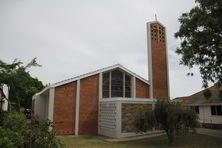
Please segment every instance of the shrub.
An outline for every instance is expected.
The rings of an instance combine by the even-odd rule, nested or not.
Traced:
[[[141,108],[137,113],[136,119],[135,122],[135,126],[137,130],[137,132],[145,132],[151,129],[157,125],[155,120],[154,113],[148,108]]]
[[[32,122],[27,122],[27,120],[24,114],[22,113],[17,112],[13,112],[5,115],[2,122],[2,127],[0,127],[0,147],[3,148],[11,148],[15,147],[26,148],[55,148],[66,147],[56,138],[54,130],[50,130],[52,127],[52,122],[48,121],[40,121],[34,118],[30,121]]]
[[[13,112],[9,113],[4,113],[4,117],[1,118],[3,118],[1,131],[0,138],[0,142],[3,148],[4,147],[20,147],[23,145],[25,138],[24,140],[24,136],[26,129],[26,125],[27,121],[25,116],[24,115],[24,114],[17,112]]]
[[[27,123],[27,120],[24,114],[19,112],[12,112],[10,113],[4,118],[2,127],[8,129],[9,129],[16,132],[23,133],[25,132]]]
[[[21,133],[13,131],[14,130],[0,128],[0,147],[3,148],[10,148],[21,147],[23,145],[24,139],[22,135],[21,134]]]
[[[183,133],[185,133],[189,131],[189,129],[192,129],[193,132],[195,132],[195,128],[198,124],[197,120],[198,118],[195,112],[192,110],[188,108],[182,107],[180,104],[166,101],[158,101],[154,110],[155,115],[157,122],[159,122],[166,133],[168,137],[170,143],[173,143],[176,135]]]
[[[181,134],[189,132],[190,128],[195,134],[195,129],[198,125],[198,120],[197,122],[198,117],[194,111],[188,108],[182,107],[180,104],[167,101],[158,101],[156,105],[154,110],[150,113],[143,116],[136,118],[142,119],[144,122],[145,120],[144,124],[148,124],[151,126],[156,127],[154,126],[160,124],[162,129],[166,132],[168,139],[171,144],[175,142],[175,136]],[[144,126],[138,125],[137,128],[140,131],[146,131],[147,129],[143,127],[147,127],[148,126]]]
[[[3,124],[4,119],[7,115],[8,112],[1,110],[0,111],[0,126],[4,125]]]
[[[35,118],[34,117],[28,127],[28,130],[26,131],[25,140],[25,147],[30,148],[54,148],[65,147],[55,136],[55,131],[52,129],[53,123],[48,120],[49,121],[40,121]]]

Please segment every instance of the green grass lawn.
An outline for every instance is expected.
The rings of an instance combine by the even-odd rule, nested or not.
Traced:
[[[176,143],[173,145],[169,145],[167,139],[166,135],[161,136],[148,138],[139,140],[123,142],[110,142],[104,141],[102,137],[90,136],[68,137],[70,136],[64,137],[58,137],[66,144],[67,148],[155,148],[165,148],[172,147],[193,148],[222,148],[222,138],[218,138],[210,136],[201,135],[197,134],[198,135],[187,135],[181,136],[176,139]]]

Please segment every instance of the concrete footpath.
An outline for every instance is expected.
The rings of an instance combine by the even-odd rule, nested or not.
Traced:
[[[209,129],[203,128],[198,128],[197,131],[197,133],[201,134],[206,135],[217,137],[222,138],[222,130]]]

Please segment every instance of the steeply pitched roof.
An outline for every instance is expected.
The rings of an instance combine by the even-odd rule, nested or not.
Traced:
[[[55,83],[47,87],[38,93],[37,93],[33,96],[38,95],[44,92],[50,88],[55,87],[57,87],[71,82],[81,79],[101,73],[112,70],[118,68],[133,76],[134,76],[140,80],[147,84],[150,84],[148,80],[147,80],[135,73],[131,71],[123,66],[119,64],[115,64],[115,65],[107,67],[94,71],[81,75],[68,79]]]
[[[222,87],[215,86],[211,86],[213,87],[210,87],[194,94],[190,96],[182,97],[175,98],[173,101],[179,102],[186,105],[213,105],[222,104],[222,99],[220,95],[221,95]],[[207,99],[204,95],[204,91],[208,90],[207,89],[211,92],[211,96],[208,98]]]

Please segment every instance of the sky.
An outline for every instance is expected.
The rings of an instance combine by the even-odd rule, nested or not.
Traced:
[[[187,74],[190,70],[186,67],[179,65],[180,56],[175,53],[176,48],[180,45],[180,40],[174,38],[174,33],[178,31],[180,25],[178,19],[182,13],[187,12],[196,5],[194,0],[169,0],[165,1],[161,0],[24,0],[0,0],[0,59],[6,62],[10,63],[16,58],[26,64],[37,56],[37,62],[43,67],[33,67],[29,69],[30,74],[43,82],[44,84],[53,83],[118,63],[145,78],[148,79],[146,22],[155,20],[155,14],[157,14],[158,21],[165,25],[167,32],[167,45],[169,61],[170,94],[171,98],[190,95],[202,89],[202,82],[197,68],[193,69],[194,77],[188,77]]]

